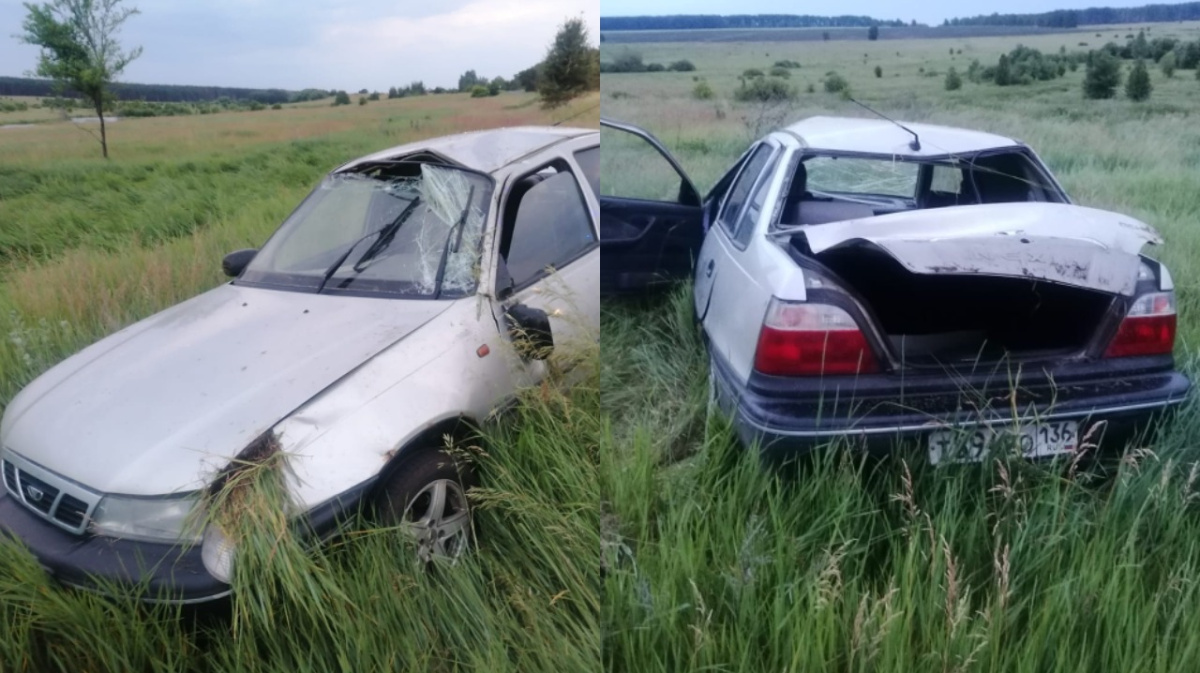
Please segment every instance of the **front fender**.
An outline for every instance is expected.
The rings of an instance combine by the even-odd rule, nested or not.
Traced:
[[[376,357],[316,397],[274,427],[282,450],[287,456],[289,488],[297,511],[305,511],[375,479],[401,452],[428,431],[448,421],[460,419],[482,420],[515,395],[514,368],[519,362],[499,333],[490,313],[480,310],[474,300],[463,300],[436,321]],[[490,353],[480,357],[479,347],[487,345]]]

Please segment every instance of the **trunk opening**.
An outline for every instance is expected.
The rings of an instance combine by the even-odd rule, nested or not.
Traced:
[[[908,367],[967,365],[999,361],[1007,357],[1022,360],[1073,355],[1085,350],[1106,321],[1116,299],[1112,294],[1032,279],[982,275],[940,275],[912,273],[887,253],[867,245],[827,250],[817,257],[855,291],[874,313],[877,324],[896,360]]]

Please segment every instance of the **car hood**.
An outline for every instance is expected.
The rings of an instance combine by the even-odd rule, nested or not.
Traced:
[[[795,228],[804,234],[814,255],[835,248],[867,243],[884,250],[912,272],[926,274],[980,274],[1031,278],[1118,294],[1134,294],[1140,261],[1139,252],[1147,244],[1161,244],[1162,239],[1152,227],[1131,217],[1107,211],[1065,204],[1035,203],[1010,203],[962,206],[915,211]]]
[[[57,365],[26,387],[7,408],[0,436],[7,448],[55,472],[101,493],[154,495],[198,489],[252,440],[341,377],[444,311],[452,302],[341,297],[250,288],[228,284],[177,305],[102,340]]]

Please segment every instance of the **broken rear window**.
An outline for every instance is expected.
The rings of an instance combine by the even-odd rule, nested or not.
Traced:
[[[286,221],[248,267],[238,282],[296,290],[428,298],[454,298],[474,294],[478,281],[481,240],[493,189],[492,178],[469,170],[421,161],[375,162],[329,176]]]

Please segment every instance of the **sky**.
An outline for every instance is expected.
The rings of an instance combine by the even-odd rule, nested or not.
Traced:
[[[127,67],[120,81],[141,83],[296,89],[309,88],[382,91],[420,79],[429,87],[456,87],[459,75],[472,68],[481,76],[507,78],[541,60],[564,19],[583,16],[594,44],[599,42],[599,0],[125,0],[122,6],[137,7],[141,13],[126,20],[118,41],[125,47],[143,46],[143,55]],[[21,0],[0,0],[0,76],[24,76],[35,68],[39,50],[16,39],[27,12]]]
[[[809,0],[801,2],[790,0],[599,0],[601,16],[669,15],[674,14],[805,14],[821,16],[848,15],[864,15],[886,20],[899,19],[908,22],[914,20],[931,25],[940,25],[944,19],[994,13],[1039,13],[1056,9],[1081,9],[1089,7],[1129,7],[1160,3],[1164,0],[927,0],[915,3],[890,0]]]

